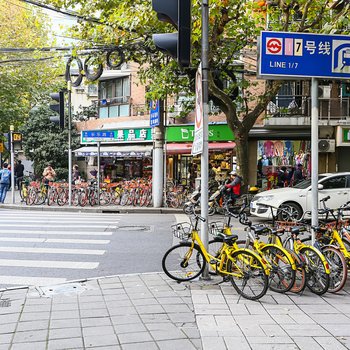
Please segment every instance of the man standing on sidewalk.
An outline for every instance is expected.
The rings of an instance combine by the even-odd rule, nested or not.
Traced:
[[[16,185],[18,190],[20,190],[20,186],[24,176],[24,166],[21,161],[22,160],[18,160],[17,165],[15,167],[15,171]]]
[[[4,203],[6,196],[10,183],[11,176],[11,172],[12,171],[8,170],[8,164],[6,163],[3,164],[3,168],[4,169],[0,170],[0,203]]]

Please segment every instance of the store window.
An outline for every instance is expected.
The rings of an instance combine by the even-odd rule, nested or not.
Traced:
[[[286,176],[284,186],[292,186],[297,182],[294,178],[294,174],[295,170],[301,171],[302,178],[308,178],[311,174],[311,145],[310,141],[284,140],[268,140],[264,141],[258,141],[258,151],[257,170],[258,186],[263,190],[268,190],[278,187],[278,172],[285,168]]]

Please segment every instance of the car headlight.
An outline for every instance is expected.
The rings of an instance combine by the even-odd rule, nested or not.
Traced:
[[[274,196],[272,195],[265,195],[267,196],[262,196],[258,198],[258,203],[261,202],[267,202],[273,200]]]

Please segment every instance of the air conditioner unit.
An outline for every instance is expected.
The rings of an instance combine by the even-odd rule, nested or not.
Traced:
[[[319,152],[335,152],[335,140],[331,139],[320,139],[318,143]]]
[[[331,87],[326,85],[320,85],[318,89],[318,94],[319,96],[317,97],[322,98],[329,99],[331,96]]]

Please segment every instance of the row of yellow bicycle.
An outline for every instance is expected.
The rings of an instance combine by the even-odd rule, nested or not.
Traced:
[[[277,222],[276,219],[282,209],[287,216],[288,208],[279,209],[270,207],[274,218],[272,226],[252,224],[243,208],[237,216],[231,213],[227,204],[224,222],[210,222],[208,229],[213,236],[206,249],[200,237],[199,230],[199,222],[205,219],[192,212],[190,223],[180,223],[172,226],[174,235],[180,239],[179,243],[168,250],[163,257],[162,266],[165,273],[171,278],[179,282],[188,281],[199,277],[205,270],[208,264],[209,273],[221,275],[225,281],[230,281],[240,296],[252,300],[257,300],[264,296],[269,288],[273,291],[283,293],[288,292],[301,293],[306,287],[315,294],[321,295],[327,292],[335,293],[340,291],[346,283],[350,256],[349,226],[343,219],[344,210],[350,210],[350,202],[335,210],[330,209],[325,206],[326,198],[321,201],[323,206],[319,214],[325,218],[319,227],[310,227],[304,219],[297,222]],[[239,240],[237,235],[232,232],[231,221],[235,217],[246,226],[247,236],[245,240]],[[311,245],[310,233],[312,229],[315,233],[317,240]],[[333,221],[328,221],[332,215]]]

